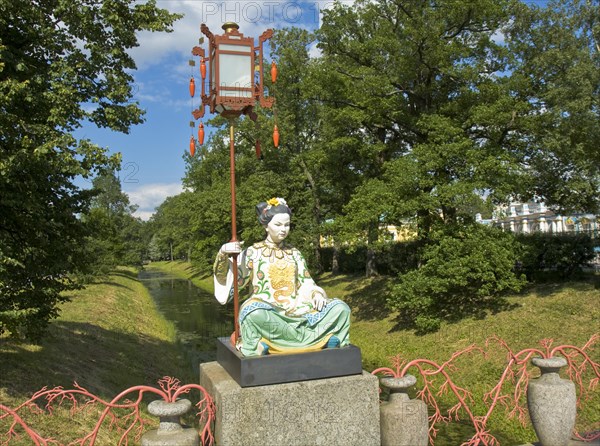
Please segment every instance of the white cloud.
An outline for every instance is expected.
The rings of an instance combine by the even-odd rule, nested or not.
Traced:
[[[309,57],[314,58],[320,58],[322,55],[322,51],[317,46],[318,42],[314,41],[309,47],[308,52]]]
[[[139,218],[144,221],[147,221],[153,216],[154,212],[150,211],[140,211],[139,209],[135,211],[133,214],[133,216]]]
[[[168,197],[177,195],[183,191],[183,186],[179,183],[155,183],[153,184],[141,185],[132,189],[124,191],[129,197],[131,203],[140,206],[133,215],[147,221],[152,215],[157,207]]]
[[[172,12],[185,14],[183,18],[174,23],[172,33],[161,33],[143,32],[138,35],[140,45],[130,51],[139,69],[144,69],[160,63],[169,53],[176,52],[187,58],[191,58],[191,50],[194,45],[198,45],[198,39],[203,36],[200,31],[200,24],[205,23],[214,34],[222,34],[221,24],[230,21],[236,22],[245,36],[254,36],[257,44],[259,35],[268,28],[279,29],[293,26],[314,29],[318,28],[321,20],[321,11],[333,5],[333,0],[308,0],[226,0],[216,1],[175,0],[167,2],[159,2],[160,6]],[[202,46],[207,50],[207,42]],[[267,55],[269,48],[265,48]]]

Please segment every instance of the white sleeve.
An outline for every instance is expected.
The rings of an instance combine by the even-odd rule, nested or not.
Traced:
[[[233,261],[231,257],[227,257],[225,261],[222,257],[216,259],[214,270],[215,272],[213,276],[214,284],[214,293],[216,298],[220,304],[224,305],[233,299]],[[251,278],[251,275],[247,263],[248,259],[247,252],[245,249],[237,259],[238,275],[239,289],[243,289],[248,283]],[[222,277],[225,275],[223,270],[225,265],[227,265],[226,277]],[[226,261],[226,264],[222,263]]]
[[[232,296],[233,281],[232,260],[229,260],[229,266],[226,279],[225,284],[219,283],[216,276],[213,276],[214,284],[214,293],[217,300],[220,304],[225,305],[229,301]]]

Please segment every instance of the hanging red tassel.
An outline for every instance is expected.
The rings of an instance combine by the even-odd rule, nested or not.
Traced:
[[[275,125],[274,128],[273,134],[273,138],[274,146],[277,148],[279,145],[279,133],[277,125]]]
[[[198,143],[199,145],[203,145],[205,133],[203,123],[201,122],[199,123],[198,134]]]
[[[278,74],[277,67],[274,61],[272,61],[271,68],[271,75],[272,83],[276,83],[277,75]]]
[[[262,154],[261,151],[261,144],[259,140],[257,139],[255,143],[255,150],[257,159],[261,159]]]
[[[189,148],[191,156],[194,157],[195,151],[195,141],[193,135],[192,137],[191,135],[190,140]]]
[[[190,96],[193,97],[195,96],[195,81],[193,77],[190,80],[189,84],[189,88]]]
[[[200,73],[203,80],[207,79],[206,78],[206,67],[205,60],[203,59],[201,59],[200,69]]]

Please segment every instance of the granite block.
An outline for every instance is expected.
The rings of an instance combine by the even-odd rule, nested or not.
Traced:
[[[358,375],[242,388],[218,362],[200,364],[200,383],[214,399],[216,407],[215,434],[216,443],[220,446],[306,446],[313,445],[380,446],[379,380],[365,371]]]

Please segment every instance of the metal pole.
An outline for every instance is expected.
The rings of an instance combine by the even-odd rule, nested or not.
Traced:
[[[235,159],[234,136],[234,120],[232,117],[230,120],[230,177],[231,199],[231,209],[232,221],[231,225],[232,233],[231,242],[236,242],[237,240],[236,192],[235,177]],[[240,335],[239,323],[238,319],[239,315],[238,275],[238,271],[237,262],[238,254],[234,254],[232,257],[233,265],[233,280],[234,302],[234,347]]]

